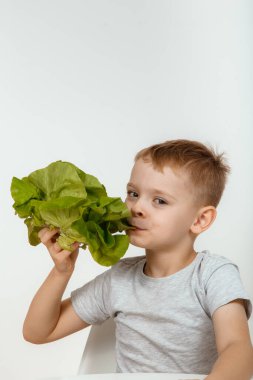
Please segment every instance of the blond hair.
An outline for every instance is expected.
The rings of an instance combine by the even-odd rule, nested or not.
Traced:
[[[174,170],[181,170],[187,174],[194,196],[194,202],[199,206],[204,206],[211,205],[215,207],[219,204],[222,195],[226,184],[228,175],[231,170],[227,163],[223,153],[216,153],[212,147],[208,147],[198,141],[187,140],[183,139],[171,140],[145,148],[138,152],[135,157],[135,161],[142,159],[146,162],[152,162],[153,167],[157,170],[162,171],[164,166],[168,165]]]

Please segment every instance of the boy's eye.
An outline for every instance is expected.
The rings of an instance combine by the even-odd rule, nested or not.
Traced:
[[[136,197],[139,195],[134,191],[128,190],[130,191],[127,191],[128,196],[131,197]]]
[[[167,204],[167,202],[166,202],[161,198],[156,198],[155,201],[157,204],[162,205]]]

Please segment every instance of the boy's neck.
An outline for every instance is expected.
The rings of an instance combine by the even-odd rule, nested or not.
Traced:
[[[189,251],[185,252],[179,252],[181,253],[173,252],[169,253],[161,252],[162,253],[146,250],[146,262],[143,270],[146,275],[151,277],[158,278],[165,277],[173,274],[179,271],[189,265],[196,257],[196,253],[192,247]]]

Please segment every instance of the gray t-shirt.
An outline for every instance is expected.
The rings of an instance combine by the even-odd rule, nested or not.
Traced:
[[[145,256],[140,256],[122,259],[111,268],[99,275],[93,280],[71,293],[72,304],[77,314],[85,321],[90,324],[100,324],[108,318],[113,317],[116,323],[116,350],[117,372],[156,372],[209,374],[217,356],[213,326],[211,317],[216,309],[223,305],[236,299],[244,299],[248,319],[252,311],[252,305],[242,284],[237,266],[225,257],[213,254],[208,251],[203,251],[198,253],[191,264],[172,275],[161,278],[153,278],[144,274],[143,269],[145,262]]]

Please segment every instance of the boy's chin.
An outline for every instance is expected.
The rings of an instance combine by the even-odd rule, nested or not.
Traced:
[[[147,241],[144,241],[147,240],[145,236],[145,239],[144,238],[143,236],[139,236],[136,234],[132,233],[131,229],[130,230],[126,231],[127,236],[128,234],[129,239],[129,243],[132,245],[137,247],[146,249],[147,247]]]
[[[129,243],[132,245],[137,247],[146,249],[147,248],[145,244],[140,242],[135,241],[135,240],[130,238]]]

